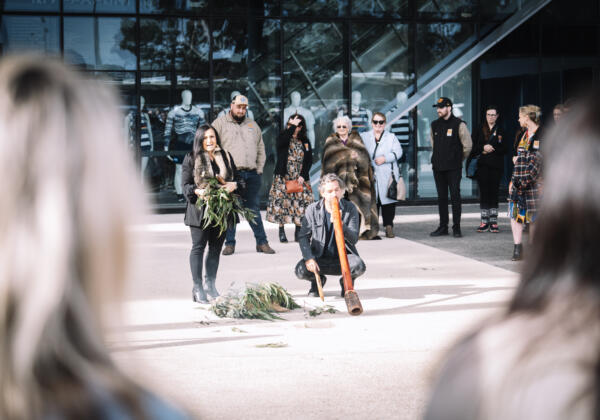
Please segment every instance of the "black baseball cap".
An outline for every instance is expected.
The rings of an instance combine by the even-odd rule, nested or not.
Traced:
[[[451,100],[449,98],[445,97],[440,97],[433,106],[433,107],[437,107],[439,108],[443,107],[452,106],[453,104]]]

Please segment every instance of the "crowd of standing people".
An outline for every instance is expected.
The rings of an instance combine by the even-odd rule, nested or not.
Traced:
[[[499,122],[500,112],[496,105],[485,106],[484,122],[471,135],[466,123],[453,112],[453,101],[447,97],[441,97],[433,104],[439,117],[431,123],[430,138],[432,151],[431,160],[437,194],[439,225],[430,235],[434,237],[449,235],[448,194],[452,210],[452,236],[462,238],[461,222],[462,204],[460,188],[463,171],[477,182],[481,217],[477,232],[499,233],[499,196],[506,155],[512,146],[514,169],[508,187],[508,211],[514,244],[512,260],[521,260],[523,255],[522,232],[528,230],[532,239],[538,203],[541,194],[540,107],[528,105],[519,108],[518,118],[520,129],[511,145]],[[259,211],[259,192],[265,160],[265,150],[260,127],[248,114],[248,99],[239,93],[232,99],[229,111],[220,115],[212,124],[199,127],[194,142],[194,151],[185,158],[183,188],[187,201],[186,222],[190,227],[193,243],[190,262],[194,286],[193,299],[201,304],[218,295],[215,285],[220,253],[227,256],[235,253],[235,233],[237,218],[227,221],[226,235],[217,235],[202,226],[202,182],[199,172],[204,176],[226,180],[222,187],[240,197],[241,202],[256,215],[250,224],[256,241],[256,252],[274,254],[275,250],[269,245]],[[321,158],[321,175],[334,174],[339,178],[344,193],[343,197],[355,206],[358,214],[358,237],[364,240],[379,239],[379,217],[381,213],[385,238],[395,238],[394,219],[398,202],[397,188],[405,186],[399,166],[404,153],[401,144],[395,134],[386,129],[386,113],[373,112],[369,128],[360,133],[352,129],[352,120],[346,115],[340,115],[332,121],[332,133],[324,140]],[[272,184],[269,191],[266,220],[279,226],[279,242],[288,243],[285,226],[294,225],[294,242],[300,242],[303,219],[307,209],[315,200],[310,180],[310,169],[313,164],[313,148],[307,134],[307,124],[303,115],[296,113],[289,116],[276,144],[277,156]],[[554,121],[558,120],[567,110],[558,104],[553,111]],[[207,243],[209,249],[205,263],[205,280],[202,280],[204,253]],[[213,140],[202,141],[207,132]]]

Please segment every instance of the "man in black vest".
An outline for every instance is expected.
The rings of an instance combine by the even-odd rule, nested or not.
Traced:
[[[438,119],[432,122],[431,126],[432,160],[433,171],[438,197],[438,206],[440,222],[438,228],[429,235],[434,236],[448,235],[448,225],[449,221],[448,208],[448,189],[450,190],[453,218],[453,237],[462,237],[460,226],[461,214],[461,206],[460,185],[462,169],[462,161],[469,155],[472,148],[472,141],[466,123],[452,114],[452,100],[441,96],[433,106],[437,108]]]

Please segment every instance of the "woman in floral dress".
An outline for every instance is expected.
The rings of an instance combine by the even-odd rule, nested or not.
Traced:
[[[269,202],[266,217],[267,221],[279,224],[279,234],[280,242],[287,242],[284,228],[285,224],[295,224],[294,240],[297,241],[302,218],[304,214],[306,207],[314,201],[310,183],[309,173],[312,163],[312,149],[307,136],[306,123],[304,117],[298,114],[294,114],[288,120],[286,129],[280,134],[277,140],[277,161],[274,172],[274,179],[269,194]],[[297,180],[303,187],[302,192],[286,193],[286,181]]]

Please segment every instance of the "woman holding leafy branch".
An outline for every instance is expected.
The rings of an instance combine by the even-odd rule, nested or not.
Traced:
[[[208,303],[207,295],[213,298],[219,296],[215,286],[221,248],[225,240],[225,232],[228,226],[239,221],[238,214],[245,214],[236,195],[231,193],[242,186],[233,159],[227,151],[223,150],[216,130],[207,124],[197,129],[194,139],[192,153],[187,154],[182,165],[182,185],[187,204],[184,223],[191,228],[192,248],[190,254],[190,265],[194,284],[192,294],[194,302]],[[202,275],[204,251],[208,243],[208,251],[205,262],[205,278],[206,292],[202,284]]]

